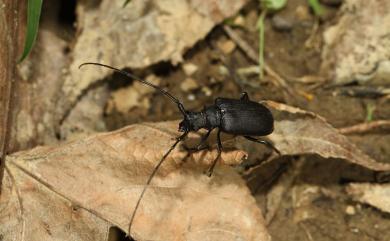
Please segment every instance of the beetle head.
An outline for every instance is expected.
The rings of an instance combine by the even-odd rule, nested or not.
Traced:
[[[179,131],[182,132],[197,131],[201,128],[205,127],[205,117],[201,112],[197,112],[187,111],[186,113],[185,111],[184,119],[179,125]]]
[[[187,132],[191,129],[190,128],[189,122],[186,117],[184,120],[179,123],[179,129],[177,129],[181,132]]]

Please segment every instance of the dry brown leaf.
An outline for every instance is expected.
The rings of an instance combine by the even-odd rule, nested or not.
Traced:
[[[3,194],[0,204],[0,232],[5,240],[19,240],[24,237],[33,240],[105,240],[109,226],[116,226],[126,231],[128,227],[131,213],[146,181],[156,163],[172,144],[175,136],[178,122],[165,122],[165,123],[133,125],[110,133],[98,134],[82,140],[70,142],[59,147],[39,147],[32,150],[16,153],[7,158],[7,173],[2,190]],[[144,196],[134,221],[131,236],[138,240],[270,240],[261,213],[242,178],[232,168],[222,165],[217,166],[211,179],[202,173],[216,155],[216,151],[208,151],[186,158],[188,153],[177,147],[166,160]],[[222,162],[238,164],[246,154],[241,151],[229,151],[222,154]]]
[[[111,97],[107,104],[106,112],[109,114],[113,113],[115,111],[123,114],[127,114],[133,108],[137,107],[141,107],[149,110],[151,101],[147,94],[153,93],[156,90],[137,81],[131,85],[111,92]],[[149,75],[145,80],[157,86],[160,84],[160,80],[157,76],[153,75]]]
[[[323,73],[331,73],[330,77],[334,83],[341,84],[357,81],[362,83],[366,82],[384,84],[389,83],[390,61],[390,1],[371,1],[369,5],[366,0],[345,0],[340,11],[340,17],[337,24],[330,26],[324,33],[324,47],[322,53],[322,64],[321,68]]]
[[[282,174],[279,179],[271,188],[267,193],[265,219],[268,226],[272,221],[280,207],[285,195],[286,191],[291,188],[291,187],[299,174],[300,173],[304,163],[303,161],[297,161],[292,164],[288,171]]]
[[[275,117],[275,129],[273,133],[267,137],[269,138],[281,152],[284,155],[295,155],[307,153],[317,154],[326,158],[341,158],[353,163],[360,165],[372,170],[381,171],[386,171],[390,170],[390,164],[384,163],[379,163],[370,157],[349,141],[347,137],[339,133],[339,131],[327,123],[325,119],[311,112],[305,111],[298,108],[271,101],[263,102],[272,109]]]
[[[352,183],[347,186],[347,193],[353,197],[356,200],[363,203],[366,203],[379,209],[385,212],[390,213],[390,184],[382,184],[360,183]]]
[[[205,37],[213,27],[224,19],[233,15],[244,6],[247,0],[210,0],[206,2],[202,0],[175,0],[163,1],[159,0],[137,1],[132,1],[123,9],[123,0],[101,0],[98,5],[91,6],[91,2],[80,2],[77,9],[78,29],[80,33],[73,51],[73,62],[70,67],[70,75],[66,80],[63,90],[67,99],[72,103],[89,86],[97,81],[106,77],[110,71],[103,68],[89,67],[79,71],[78,66],[84,62],[99,62],[121,68],[144,68],[163,61],[170,61],[175,64],[181,62],[183,53],[197,42]]]

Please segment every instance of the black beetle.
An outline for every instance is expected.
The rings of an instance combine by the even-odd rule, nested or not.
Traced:
[[[132,223],[141,200],[152,179],[163,162],[170,153],[176,146],[182,140],[192,131],[197,131],[203,128],[208,130],[206,134],[202,137],[200,142],[195,149],[200,150],[202,145],[205,143],[213,129],[218,128],[217,137],[217,146],[218,154],[208,170],[206,175],[211,176],[214,168],[221,155],[222,150],[222,146],[220,138],[220,133],[222,132],[235,135],[242,136],[251,141],[263,144],[271,148],[280,155],[280,153],[273,145],[266,141],[257,139],[251,136],[264,136],[272,134],[274,121],[271,111],[263,105],[250,100],[246,92],[242,93],[240,99],[220,98],[215,99],[215,103],[199,112],[187,111],[179,100],[166,91],[154,85],[127,72],[108,65],[98,63],[88,62],[80,65],[79,68],[85,65],[97,65],[111,69],[128,77],[139,81],[159,91],[171,99],[178,107],[184,118],[179,125],[179,131],[184,133],[176,139],[175,143],[170,148],[164,155],[158,163],[149,177],[139,198],[132,214],[129,226],[129,236]]]

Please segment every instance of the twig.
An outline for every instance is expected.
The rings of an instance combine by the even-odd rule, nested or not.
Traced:
[[[379,98],[388,95],[390,95],[390,88],[379,87],[367,86],[356,86],[354,87],[350,86],[348,87],[343,87],[337,90],[336,89],[336,94],[354,97],[369,98]]]
[[[257,64],[259,63],[258,55],[257,54],[255,50],[243,39],[229,26],[225,25],[223,27],[226,33],[238,46],[249,58],[251,60]],[[291,90],[285,80],[275,71],[268,65],[264,62],[264,68],[265,72],[275,80],[274,84],[281,87],[291,95],[293,95],[292,91]]]
[[[258,20],[257,25],[259,32],[259,52],[258,56],[259,56],[258,60],[259,66],[259,73],[260,79],[263,79],[264,77],[264,54],[264,20],[267,13],[267,8],[265,8],[261,13],[261,14]]]
[[[305,233],[307,237],[307,238],[309,241],[313,241],[315,239],[313,239],[311,234],[305,224],[301,222],[299,222],[298,225]]]
[[[349,134],[364,133],[374,130],[372,129],[377,129],[381,128],[388,129],[390,130],[390,120],[377,120],[379,121],[375,121],[364,123],[359,124],[347,127],[339,128],[339,132],[343,134]]]
[[[319,28],[319,19],[317,18],[315,22],[313,27],[312,28],[310,35],[306,41],[305,40],[304,46],[307,48],[314,48],[319,51],[319,49],[320,47],[318,43],[316,47],[314,44],[315,42],[315,38],[318,32]]]

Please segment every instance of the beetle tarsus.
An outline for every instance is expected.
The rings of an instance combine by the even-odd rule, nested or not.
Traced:
[[[212,130],[211,128],[205,135],[203,135],[199,143],[194,149],[198,151],[202,150],[208,147],[206,146],[204,146],[204,145],[208,138]]]
[[[260,140],[250,136],[243,136],[247,139],[254,142],[266,145],[268,147],[274,151],[275,151],[280,157],[281,153],[275,146],[268,142],[264,140]]]
[[[211,177],[211,176],[216,165],[216,164],[220,158],[221,157],[222,149],[222,145],[220,137],[220,133],[221,131],[222,130],[218,129],[217,136],[217,149],[218,153],[216,158],[215,158],[213,162],[206,173],[207,176],[210,177]]]

